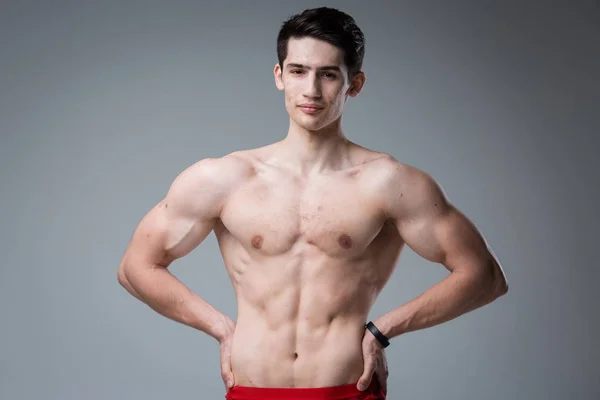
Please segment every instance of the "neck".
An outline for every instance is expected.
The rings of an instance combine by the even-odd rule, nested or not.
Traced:
[[[328,126],[316,131],[310,131],[303,128],[298,125],[292,120],[290,120],[290,127],[286,138],[279,143],[281,162],[303,175],[307,175],[314,172],[322,172],[342,169],[350,166],[349,154],[349,146],[350,142],[345,138],[341,125],[341,118],[340,118]]]

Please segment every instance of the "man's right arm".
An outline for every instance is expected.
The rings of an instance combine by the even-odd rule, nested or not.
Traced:
[[[167,268],[173,261],[188,254],[208,236],[219,216],[223,202],[239,173],[229,159],[205,159],[184,170],[173,182],[165,198],[149,211],[143,218],[134,232],[119,266],[118,273],[118,282],[134,296],[165,317],[205,332],[219,341],[229,334],[231,320],[194,293],[173,275]]]

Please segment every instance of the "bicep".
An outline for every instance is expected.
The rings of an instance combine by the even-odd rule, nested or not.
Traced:
[[[177,210],[169,210],[169,198],[166,197],[144,216],[135,230],[126,253],[126,259],[154,265],[168,266],[175,260],[188,254],[206,238],[214,226],[214,219],[195,218]]]
[[[411,168],[399,184],[400,192],[394,193],[396,200],[392,202],[392,212],[399,233],[407,245],[419,255],[430,261],[440,263],[451,271],[481,272],[481,266],[489,263],[491,255],[485,240],[474,224],[459,210],[449,202],[440,185],[429,174]]]
[[[167,266],[175,260],[188,254],[204,240],[213,228],[219,215],[223,190],[208,176],[198,167],[194,167],[182,172],[173,182],[166,196],[145,215],[136,228],[126,251],[123,262],[132,261],[156,265]]]
[[[434,210],[426,211],[406,221],[398,223],[398,230],[406,244],[418,254],[429,261],[441,263],[451,271],[459,269],[475,269],[490,259],[490,254],[485,240],[473,223],[460,211],[450,204],[441,200],[433,206]]]

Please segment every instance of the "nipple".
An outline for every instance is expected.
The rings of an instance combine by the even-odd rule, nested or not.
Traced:
[[[262,236],[258,235],[256,235],[252,238],[251,242],[252,246],[257,249],[259,249],[261,248],[263,243],[263,239]]]
[[[338,238],[338,242],[342,248],[348,249],[352,247],[352,242],[351,238],[347,234],[343,234]]]

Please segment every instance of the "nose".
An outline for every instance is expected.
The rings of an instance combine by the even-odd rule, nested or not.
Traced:
[[[322,95],[321,89],[321,85],[316,73],[311,73],[305,81],[306,85],[304,89],[304,96],[308,98],[320,98]]]

